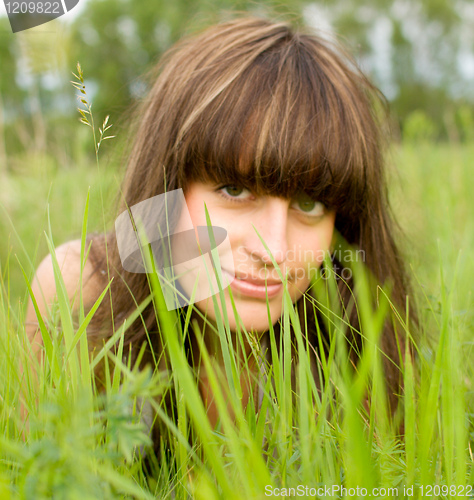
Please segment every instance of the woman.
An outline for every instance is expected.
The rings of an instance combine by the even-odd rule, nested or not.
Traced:
[[[409,290],[402,260],[396,246],[388,208],[382,153],[382,129],[377,113],[385,105],[382,97],[347,54],[316,35],[293,31],[288,25],[250,17],[217,25],[176,45],[162,59],[153,76],[151,91],[140,109],[135,142],[129,158],[121,196],[119,214],[162,193],[182,190],[191,221],[183,210],[177,220],[177,231],[206,225],[206,206],[213,226],[226,230],[234,269],[223,269],[227,279],[224,294],[230,330],[234,336],[240,324],[264,340],[271,323],[278,335],[284,289],[277,267],[288,280],[288,291],[307,330],[303,332],[318,357],[317,325],[326,336],[323,318],[315,317],[305,295],[326,251],[334,252],[331,259],[339,276],[345,271],[334,247],[336,232],[357,250],[378,284],[391,283],[393,303],[403,307]],[[146,272],[127,272],[117,242],[121,235],[111,230],[105,239],[91,235],[91,253],[84,272],[83,295],[90,306],[113,276],[109,302],[104,301],[88,331],[91,345],[100,346],[151,293]],[[148,359],[163,367],[167,364],[159,336],[148,335],[160,329],[152,303],[127,330],[125,343],[136,347],[148,341]],[[403,339],[397,339],[391,321],[387,320],[380,344],[387,358],[385,368],[390,403],[394,410],[400,389],[399,352],[404,352]],[[204,342],[218,364],[220,347],[212,328],[217,318],[210,295],[196,301],[193,315],[204,332]],[[79,242],[72,242],[57,249],[69,297],[77,296],[80,263]],[[218,418],[206,372],[202,369],[195,337],[189,337],[189,360],[199,367],[199,385],[213,424]],[[38,269],[33,291],[45,294],[40,309],[44,312],[55,296],[51,258],[47,258]],[[350,305],[355,281],[349,274],[337,280],[341,306],[350,311],[350,324],[359,331],[356,309]],[[243,399],[244,405],[256,389],[248,375],[242,382],[247,391]],[[362,342],[357,334],[350,348],[355,364]],[[188,298],[193,290],[181,279],[180,289]],[[33,325],[29,334],[38,350],[38,336]],[[243,364],[251,348],[246,344],[240,355]],[[28,320],[32,325],[37,320],[30,304]],[[259,372],[256,363],[251,363],[250,372]],[[232,307],[231,292],[234,299],[237,315]]]

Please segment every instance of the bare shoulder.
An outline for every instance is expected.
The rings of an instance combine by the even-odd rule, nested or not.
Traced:
[[[66,292],[73,308],[78,306],[80,289],[82,285],[83,300],[86,305],[95,300],[101,291],[101,283],[97,275],[94,271],[94,267],[91,261],[87,260],[84,267],[81,284],[81,240],[74,240],[63,244],[55,249],[56,257],[64,283]],[[57,295],[52,255],[47,255],[38,267],[32,285],[32,290],[40,313],[44,319],[48,317],[50,308],[56,299]],[[34,345],[42,338],[38,334],[38,321],[36,313],[30,298],[28,305],[25,325],[28,336]]]

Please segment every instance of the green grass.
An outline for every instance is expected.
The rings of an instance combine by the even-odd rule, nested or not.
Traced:
[[[83,167],[26,177],[11,175],[7,180],[14,197],[0,196],[12,220],[2,217],[0,320],[0,498],[266,498],[272,488],[302,488],[346,487],[346,496],[337,489],[333,498],[351,497],[349,488],[397,488],[398,498],[411,497],[403,489],[413,485],[413,497],[455,498],[466,494],[474,482],[474,324],[472,300],[474,199],[468,191],[474,155],[474,146],[420,144],[394,148],[391,160],[400,173],[393,175],[389,186],[396,217],[407,236],[403,244],[420,309],[421,334],[417,341],[417,358],[404,364],[405,392],[403,412],[406,436],[402,442],[385,414],[380,353],[377,346],[381,322],[390,303],[382,297],[379,310],[373,311],[363,289],[357,299],[366,343],[356,374],[348,367],[344,323],[336,311],[326,311],[321,295],[313,303],[330,319],[332,347],[320,366],[326,382],[319,393],[311,373],[306,343],[288,297],[284,308],[281,347],[270,330],[270,347],[274,355],[274,365],[265,367],[268,378],[260,411],[240,407],[241,390],[235,352],[229,344],[225,315],[216,324],[226,365],[218,371],[201,342],[199,329],[195,329],[221,418],[217,429],[211,428],[184,348],[184,335],[174,314],[167,311],[155,276],[150,279],[154,301],[170,362],[170,375],[148,370],[140,372],[128,362],[120,342],[122,330],[115,334],[119,351],[114,355],[108,345],[97,356],[108,361],[105,394],[97,394],[90,374],[97,360],[88,359],[86,327],[91,316],[81,317],[78,326],[71,321],[71,308],[62,292],[57,299],[62,328],[45,329],[44,365],[36,366],[22,327],[27,290],[20,263],[29,281],[41,257],[51,248],[68,239],[81,237],[89,184],[92,188],[87,213],[88,230],[102,227],[101,185],[106,200],[115,189],[114,174]],[[163,428],[163,458],[155,459],[139,415],[144,400],[154,407]],[[175,415],[168,415],[156,400],[168,390],[176,396]],[[290,380],[292,348],[298,353],[297,384],[295,391]],[[241,330],[237,341],[251,343],[254,356],[259,357],[258,341]],[[27,434],[19,412],[22,399],[30,411],[30,429]],[[367,387],[374,402],[368,414],[363,407],[364,392]],[[146,450],[152,474],[145,474],[140,449]],[[20,375],[19,361],[29,359],[24,374]],[[296,330],[294,347],[289,336],[290,323]],[[48,201],[52,231],[50,235],[46,208]],[[230,382],[223,388],[219,381],[226,377]],[[32,369],[40,375],[36,385]]]

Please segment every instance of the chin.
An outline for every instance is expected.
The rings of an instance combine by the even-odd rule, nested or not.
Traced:
[[[246,318],[240,317],[240,324],[243,325],[248,332],[252,331],[259,334],[263,333],[269,330],[269,326],[268,317],[258,318]],[[236,328],[236,323],[234,317],[229,318],[229,324],[231,331],[236,331],[237,327]],[[272,322],[273,324],[277,322],[278,318]]]
[[[253,331],[258,333],[262,333],[269,330],[269,323],[267,305],[265,301],[250,303],[243,302],[237,298],[234,297],[235,304],[239,320],[239,324],[244,326],[247,331]],[[207,314],[208,319],[215,322],[216,316],[213,303],[211,297],[195,304],[202,313]],[[227,296],[225,301],[230,330],[235,333],[237,329],[237,323],[229,296]],[[270,315],[273,325],[276,324],[282,313],[281,303],[270,304]],[[220,311],[222,312],[221,304],[219,297],[217,297]]]

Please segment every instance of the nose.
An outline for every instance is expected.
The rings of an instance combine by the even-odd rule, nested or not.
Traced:
[[[286,259],[288,248],[288,201],[279,198],[271,197],[250,221],[252,225],[246,241],[246,250],[254,260],[258,260],[267,265],[273,265],[270,256],[258,235],[263,239],[275,261],[280,266]]]

